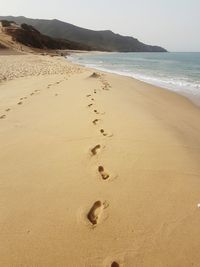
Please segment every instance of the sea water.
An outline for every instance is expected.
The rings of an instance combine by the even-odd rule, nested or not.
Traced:
[[[70,57],[72,61],[79,63],[79,64],[105,71],[135,78],[145,82],[177,92],[187,97],[200,107],[200,53],[196,52],[192,52],[182,53],[184,52],[175,53],[169,52],[171,53],[87,53],[75,54]]]

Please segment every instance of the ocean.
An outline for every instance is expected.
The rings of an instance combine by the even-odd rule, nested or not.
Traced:
[[[177,53],[173,52],[167,53],[117,53],[97,53],[75,54],[69,57],[71,60],[82,65],[109,72],[131,77],[164,88],[174,91],[185,96],[191,100],[196,104],[200,106],[200,53],[196,52],[191,53],[189,52],[181,52]]]

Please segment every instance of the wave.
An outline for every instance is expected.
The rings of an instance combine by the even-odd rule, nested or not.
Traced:
[[[168,76],[162,71],[153,74],[145,73],[145,68],[144,70],[140,64],[138,67],[136,61],[134,67],[137,71],[131,70],[129,65],[123,64],[120,62],[116,62],[116,64],[112,62],[106,62],[103,60],[97,59],[96,62],[92,62],[88,59],[81,58],[81,60],[76,57],[70,57],[71,61],[78,63],[84,66],[106,72],[120,75],[134,78],[138,80],[170,90],[185,96],[191,100],[196,104],[200,106],[200,80],[193,80],[189,77],[181,76],[174,75],[174,77]],[[141,73],[138,71],[141,70]]]

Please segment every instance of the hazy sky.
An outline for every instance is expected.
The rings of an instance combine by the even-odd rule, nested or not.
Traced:
[[[109,29],[117,33],[124,35],[129,35],[139,39],[139,40],[149,44],[154,44],[162,46],[171,51],[200,51],[200,0],[0,0],[0,15],[22,15],[27,17],[51,19],[56,18],[82,27],[97,30]]]

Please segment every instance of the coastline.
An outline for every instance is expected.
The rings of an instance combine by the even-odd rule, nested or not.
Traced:
[[[95,55],[102,54],[102,58],[96,58],[96,63],[94,59],[87,58],[81,58],[81,60],[77,59],[77,56],[80,56],[80,53],[72,53],[70,58],[71,62],[79,64],[80,66],[84,66],[90,68],[100,71],[127,77],[130,77],[134,79],[139,80],[145,83],[170,91],[174,92],[180,95],[184,96],[194,103],[195,105],[200,106],[200,95],[196,88],[200,88],[200,84],[195,84],[195,82],[180,80],[175,76],[170,78],[165,76],[165,79],[161,78],[152,74],[147,74],[140,72],[135,72],[131,70],[129,65],[124,65],[125,70],[119,68],[114,68],[110,65],[109,57],[103,58],[104,54],[120,54],[115,52],[95,52],[91,53],[89,52],[82,55]],[[163,76],[163,69],[160,69],[160,72]],[[135,55],[140,54],[146,54],[144,53],[135,53]],[[118,63],[113,57],[113,62]],[[165,62],[166,66],[169,62]],[[143,68],[145,69],[146,67],[144,64]],[[147,53],[148,55],[153,54],[151,53]],[[174,53],[177,54],[184,54],[182,53]],[[152,53],[156,55],[159,53]],[[146,59],[148,63],[148,56]],[[187,54],[193,54],[192,52]],[[124,64],[122,60],[121,64]],[[126,71],[128,67],[129,71]],[[173,52],[169,54],[174,54]],[[144,60],[145,57],[141,59]],[[133,61],[133,66],[135,64]],[[137,63],[137,56],[136,61]],[[163,53],[160,54],[163,55]],[[75,55],[75,57],[72,56]],[[123,59],[126,60],[126,58]],[[122,54],[124,53],[119,53]],[[103,63],[105,64],[100,64]]]
[[[199,249],[200,245],[200,231],[199,227],[200,211],[197,206],[200,201],[200,109],[185,97],[170,91],[127,77],[98,71],[70,63],[64,58],[32,55],[23,56],[0,57],[0,63],[4,71],[4,76],[8,75],[0,85],[0,163],[0,210],[0,236],[0,266],[80,266],[109,267],[115,261],[121,266],[131,267],[178,266],[185,267],[198,265],[200,261]],[[97,224],[93,225],[88,219],[88,214],[98,200],[101,205],[96,211]],[[21,78],[15,78],[16,73]]]

